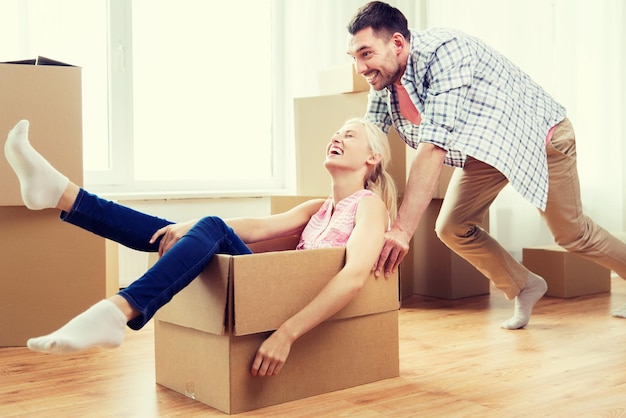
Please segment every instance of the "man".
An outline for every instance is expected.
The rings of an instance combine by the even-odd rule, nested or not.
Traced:
[[[509,299],[515,299],[514,315],[500,325],[506,329],[520,329],[527,325],[534,305],[544,295],[547,288],[545,281],[525,268],[492,238],[481,226],[491,204],[507,183],[536,206],[560,246],[598,263],[626,278],[626,246],[583,214],[576,165],[575,136],[564,108],[516,66],[479,40],[457,31],[436,29],[419,32],[408,29],[406,17],[398,10],[383,2],[373,1],[359,9],[348,25],[348,54],[353,57],[357,71],[367,79],[371,87],[366,118],[376,123],[387,133],[393,124],[403,140],[417,151],[411,166],[403,201],[375,268],[377,274],[394,271],[409,249],[409,243],[432,196],[443,164],[457,167],[449,184],[435,228],[440,239],[484,274]]]

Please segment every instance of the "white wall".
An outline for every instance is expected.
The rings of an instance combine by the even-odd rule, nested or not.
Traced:
[[[626,159],[626,125],[626,84],[623,80],[626,69],[626,5],[620,0],[389,0],[391,4],[403,10],[411,26],[417,28],[441,26],[455,27],[481,38],[505,54],[532,76],[566,107],[577,132],[579,169],[585,212],[608,229],[614,231],[626,231],[626,170],[623,163]],[[289,62],[285,69],[285,76],[289,78],[289,90],[283,93],[289,97],[301,97],[317,95],[319,91],[317,75],[320,69],[349,61],[346,52],[346,25],[356,9],[368,1],[362,0],[286,0],[284,5],[289,36],[284,42],[284,53]],[[491,231],[513,255],[520,256],[522,247],[552,243],[551,236],[534,208],[508,186],[493,205],[491,213]],[[208,199],[210,200],[125,202],[131,206],[178,221],[210,214],[228,217],[269,213],[269,201],[262,199]],[[124,280],[136,274],[122,266]],[[138,271],[145,267],[145,263],[139,262]],[[287,111],[284,117],[293,118]]]
[[[574,125],[577,137],[578,164],[584,212],[610,231],[623,231],[626,220],[626,193],[624,189],[626,174],[622,164],[626,159],[625,134],[626,97],[623,76],[626,72],[625,41],[626,7],[621,0],[584,1],[580,0],[528,0],[524,1],[504,0],[430,0],[427,5],[427,25],[431,27],[442,26],[455,27],[482,39],[506,55],[527,72],[567,108],[569,117]],[[508,186],[497,199],[491,210],[492,232],[509,251],[519,257],[523,246],[549,244],[554,241],[534,208]]]
[[[576,128],[579,169],[584,209],[589,216],[611,231],[626,230],[626,170],[622,167],[626,157],[626,132],[626,85],[623,80],[626,69],[626,4],[619,0],[388,0],[391,4],[403,11],[412,27],[419,29],[439,26],[454,27],[481,38],[507,56],[527,72],[568,109],[568,116]],[[318,73],[320,69],[349,61],[346,55],[346,25],[353,13],[365,0],[300,0],[296,2],[286,1],[292,35],[285,45],[285,56],[291,59],[288,73],[292,95],[297,96],[318,95]],[[552,243],[552,238],[535,209],[508,186],[493,205],[491,213],[491,231],[511,253],[520,256],[522,247]]]

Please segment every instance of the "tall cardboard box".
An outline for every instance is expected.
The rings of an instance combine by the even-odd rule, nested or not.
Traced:
[[[30,119],[30,142],[50,163],[75,182],[83,184],[82,130],[81,68],[40,57],[36,59],[9,63],[0,63],[0,130],[0,138],[2,138],[2,150],[8,133],[20,119]],[[4,163],[0,164],[0,182],[2,189],[0,196],[0,206],[23,206],[17,178],[1,153]]]
[[[433,199],[426,210],[412,240],[411,249],[407,257],[412,256],[413,270],[413,290],[415,294],[446,299],[451,299],[490,294],[490,283],[487,278],[468,262],[459,256],[438,239],[434,230],[434,225],[442,205],[443,199]],[[485,227],[489,224],[487,219]]]
[[[319,74],[319,83],[320,95],[328,95],[359,92],[368,92],[370,88],[369,84],[365,78],[357,73],[354,63],[348,63],[335,66],[321,70]]]
[[[270,214],[277,214],[285,212],[304,202],[315,199],[327,199],[329,195],[319,196],[295,196],[291,195],[275,196],[271,196],[270,201]]]
[[[0,244],[0,265],[2,269],[0,284],[0,346],[23,346],[28,338],[49,333],[95,302],[116,290],[112,283],[117,277],[106,265],[106,245],[104,240],[60,221],[56,210],[31,211],[24,207],[19,190],[19,182],[2,154],[0,166],[0,229],[3,238]],[[42,58],[15,63],[0,63],[0,135],[3,139],[2,146],[10,129],[21,119],[30,119],[30,141],[52,164],[76,183],[82,185],[82,143],[81,72],[80,68]]]
[[[325,196],[330,194],[330,176],[324,167],[326,147],[334,133],[342,126],[346,120],[355,117],[364,117],[366,109],[368,92],[340,94],[299,98],[294,99],[294,123],[296,147],[296,183],[298,195]],[[392,160],[389,170],[398,188],[399,194],[404,191],[406,180],[406,145],[398,136],[393,128],[390,133],[390,141]]]
[[[610,292],[611,286],[610,278],[611,270],[568,251],[556,245],[523,248],[523,263],[528,269],[544,278],[548,286],[546,296],[566,298],[606,292]]]
[[[365,116],[369,91],[359,92],[298,98],[294,99],[294,121],[296,148],[296,179],[298,195],[325,196],[330,193],[330,177],[323,165],[326,147],[332,136],[348,118]],[[405,144],[393,128],[388,135],[392,156],[392,160],[389,170],[397,187],[399,196],[403,196],[410,167],[415,151]],[[338,90],[347,90],[355,75],[349,67],[337,67],[324,72],[321,80],[335,90],[337,85],[344,86]],[[415,293],[413,287],[414,278],[423,276],[422,272],[413,272],[414,260],[409,257],[400,266],[400,276],[403,298],[411,296]],[[444,166],[433,198],[444,198],[453,169]]]
[[[255,254],[242,256],[216,255],[202,274],[158,312],[155,319],[156,382],[160,384],[227,413],[237,413],[393,377],[399,376],[398,325],[398,276],[384,280],[371,278],[353,301],[329,320],[321,324],[295,342],[280,374],[269,379],[250,376],[250,368],[257,350],[264,340],[287,319],[304,307],[343,266],[345,255],[344,248],[296,251],[270,251],[274,249],[296,248],[297,236],[290,240],[276,240],[254,248]]]

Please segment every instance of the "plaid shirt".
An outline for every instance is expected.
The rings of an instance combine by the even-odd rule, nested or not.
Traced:
[[[415,149],[420,142],[431,143],[448,151],[445,164],[462,168],[467,156],[471,156],[496,168],[506,176],[514,188],[531,203],[543,210],[547,203],[548,175],[546,152],[546,137],[550,129],[565,118],[565,108],[556,102],[526,74],[504,57],[477,39],[456,31],[445,29],[433,29],[422,32],[411,31],[410,52],[406,69],[401,81],[422,117],[421,125],[416,126],[401,116],[394,88],[390,86],[379,91],[370,90],[367,118],[388,133],[392,124],[406,143]]]

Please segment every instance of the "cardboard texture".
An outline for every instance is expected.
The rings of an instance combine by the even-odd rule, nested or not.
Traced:
[[[327,196],[331,193],[330,186],[330,177],[324,166],[326,146],[330,141],[332,136],[344,123],[348,119],[355,117],[364,117],[367,105],[367,92],[300,98],[294,99],[294,123],[296,147],[296,190],[298,195],[319,196]],[[389,170],[397,186],[399,193],[404,191],[406,180],[406,145],[398,136],[393,128],[389,134],[392,157],[392,161]]]
[[[335,131],[350,117],[362,117],[366,110],[369,91],[355,93],[339,94],[294,99],[294,105],[296,152],[296,179],[298,195],[319,196],[327,196],[330,192],[330,177],[323,166],[326,145]],[[416,293],[421,294],[457,298],[450,295],[464,295],[483,294],[486,285],[488,294],[488,283],[475,288],[475,273],[459,260],[456,255],[451,256],[448,249],[437,240],[435,246],[440,259],[446,260],[446,266],[428,268],[419,265],[429,258],[420,253],[421,249],[412,246],[413,255],[406,256],[400,267],[401,291],[402,298],[407,298]],[[392,161],[389,170],[398,189],[399,197],[403,195],[411,164],[415,151],[401,140],[396,131],[392,127],[389,138],[392,155]],[[433,198],[440,199],[444,197],[454,168],[444,166]],[[465,285],[450,282],[451,278],[464,273],[467,269],[470,273],[469,282]],[[448,283],[449,290],[442,290],[436,282],[439,273],[444,275],[442,280]],[[422,227],[433,229],[434,223],[428,224],[422,221]],[[414,282],[422,283],[415,290]],[[428,238],[417,242],[432,242]],[[434,248],[428,248],[426,252],[433,252]],[[337,74],[331,71],[327,74]],[[414,267],[420,267],[415,272]]]
[[[6,162],[0,165],[0,225],[3,239],[0,245],[0,264],[3,268],[0,283],[0,346],[24,346],[28,338],[46,334],[56,329],[97,301],[117,291],[117,272],[105,262],[107,252],[115,249],[106,245],[105,240],[58,220],[59,212],[55,210],[32,211],[23,206],[18,179]],[[0,131],[3,139],[20,119],[30,119],[30,142],[58,169],[78,185],[83,183],[82,151],[81,68],[43,58],[15,63],[0,63]]]
[[[310,200],[319,199],[326,199],[330,194],[330,190],[327,194],[320,196],[294,196],[290,195],[280,196],[270,196],[270,214],[276,214],[285,212],[300,204]]]
[[[93,304],[109,295],[113,286],[107,280],[106,252],[104,239],[60,221],[56,210],[32,211],[24,207],[0,207],[0,227],[3,239],[0,245],[0,264],[2,268],[2,279],[0,283],[0,346],[25,346],[27,339],[50,333]]]
[[[337,314],[302,337],[294,344],[287,362],[279,375],[268,379],[252,377],[249,371],[256,352],[263,341],[288,318],[304,307],[343,266],[345,248],[331,248],[318,250],[266,252],[243,256],[216,255],[203,273],[159,311],[155,319],[156,381],[160,384],[227,413],[237,413],[392,377],[399,376],[398,341],[398,275],[386,280],[375,280],[372,276],[354,300]],[[296,236],[277,240],[279,248],[296,248]],[[253,249],[271,250],[270,246],[262,244]]]
[[[354,64],[349,63],[321,70],[319,74],[319,87],[320,95],[328,95],[358,92],[368,92],[370,88],[369,84],[365,78],[357,73]]]
[[[544,278],[548,286],[546,296],[566,298],[606,292],[610,292],[611,287],[610,278],[610,270],[591,261],[569,252],[556,245],[523,248],[523,263],[528,269]]]
[[[414,235],[410,252],[413,258],[413,292],[419,295],[435,297],[445,299],[456,299],[466,297],[489,294],[490,290],[490,283],[488,279],[468,262],[449,249],[436,235],[433,227],[442,205],[443,199],[433,199],[426,210],[423,216],[419,226]],[[488,229],[488,218],[482,226]]]
[[[442,168],[437,185],[433,193],[433,199],[444,199],[451,177],[454,172],[455,168],[447,165],[443,165]],[[407,181],[409,176],[409,172],[413,159],[416,154],[416,150],[412,148],[407,146],[406,149],[406,165],[407,169],[405,182]]]
[[[0,63],[0,137],[5,138],[7,134],[20,119],[30,120],[30,142],[55,167],[75,183],[81,185],[83,181],[82,152],[82,112],[81,89],[81,68],[39,57],[39,59],[23,61],[19,63]],[[0,181],[2,193],[0,193],[0,206],[23,206],[17,178],[8,164],[0,164]],[[72,146],[59,146],[65,143]]]

